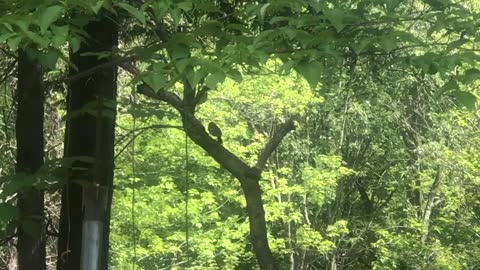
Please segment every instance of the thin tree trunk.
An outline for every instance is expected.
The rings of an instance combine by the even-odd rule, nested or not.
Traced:
[[[417,208],[417,218],[421,219],[424,212],[424,197],[421,188],[421,182],[418,174],[420,170],[420,167],[417,149],[421,144],[421,137],[424,132],[424,128],[420,123],[420,117],[419,113],[422,111],[418,104],[421,97],[419,96],[418,89],[412,87],[409,92],[410,96],[403,102],[407,105],[403,122],[403,127],[401,130],[401,135],[407,151],[410,156],[409,164],[412,169],[411,185],[407,191],[410,202]]]
[[[239,179],[246,199],[246,208],[249,218],[250,236],[250,240],[252,244],[254,253],[262,270],[273,270],[277,269],[273,255],[269,247],[267,236],[267,230],[265,218],[265,212],[263,207],[262,192],[259,184],[260,174],[258,174],[258,177],[254,177],[242,179]]]
[[[428,237],[431,214],[436,204],[435,199],[440,188],[441,181],[440,168],[439,166],[437,169],[436,175],[429,192],[428,198],[423,216],[423,223],[424,231],[421,240],[422,243],[425,243]]]
[[[16,172],[29,175],[37,172],[43,164],[44,152],[43,119],[44,113],[44,91],[42,81],[42,70],[38,63],[29,58],[24,51],[20,51],[18,57],[17,110],[16,126],[17,156]],[[20,214],[21,222],[18,233],[17,254],[17,264],[18,270],[31,270],[35,269],[42,270],[46,269],[46,255],[44,227],[44,195],[42,191],[32,187],[25,191],[19,193],[17,202]],[[24,230],[27,226],[37,228],[29,231]],[[36,235],[31,235],[34,231]]]
[[[108,269],[108,251],[110,212],[112,192],[113,174],[115,106],[111,106],[116,96],[116,80],[117,68],[109,66],[93,74],[79,78],[70,83],[67,100],[67,114],[73,115],[66,123],[65,146],[65,158],[86,157],[94,158],[94,163],[75,161],[73,166],[83,168],[85,170],[71,170],[62,193],[62,204],[60,220],[60,235],[58,243],[58,255],[57,270],[73,270],[80,269],[82,235],[83,207],[82,203],[83,191],[80,185],[76,181],[95,183],[107,189],[106,208],[106,214],[103,218],[104,232],[101,260],[101,269]],[[89,36],[87,43],[82,45],[79,51],[71,54],[71,60],[79,70],[73,71],[72,75],[80,73],[110,61],[111,57],[100,59],[96,56],[81,55],[88,52],[100,53],[111,52],[117,45],[118,36],[116,23],[112,21],[112,15],[100,15],[98,20],[90,22],[84,29]],[[87,106],[91,106],[97,110],[81,113]]]

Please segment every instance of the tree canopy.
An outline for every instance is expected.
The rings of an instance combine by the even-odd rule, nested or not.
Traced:
[[[480,148],[478,104],[480,2],[473,0],[353,0],[349,1],[287,0],[244,1],[240,0],[121,0],[47,0],[0,1],[1,116],[0,155],[0,222],[4,254],[15,254],[9,245],[21,242],[20,231],[43,240],[48,254],[57,259],[45,262],[50,269],[81,254],[82,222],[90,219],[89,196],[100,186],[108,190],[105,201],[103,248],[101,269],[171,269],[477,269],[480,265],[480,196]],[[21,97],[22,83],[30,80],[21,73],[21,63],[41,66],[40,85],[46,100],[34,99],[44,106],[42,127],[34,129],[45,136],[43,145],[45,165],[27,173],[14,169],[24,145],[14,122],[26,124]],[[36,190],[44,207],[30,217],[20,206]],[[78,235],[70,231],[72,219],[78,228]]]

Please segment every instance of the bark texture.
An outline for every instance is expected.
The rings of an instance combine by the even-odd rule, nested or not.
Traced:
[[[116,23],[112,20],[113,16],[101,13],[98,19],[89,23],[84,29],[89,36],[87,43],[82,45],[78,52],[70,53],[71,60],[79,71],[71,70],[71,76],[76,80],[70,80],[67,99],[67,112],[69,116],[66,127],[64,156],[74,160],[65,186],[62,192],[62,204],[60,222],[60,235],[58,243],[58,255],[57,270],[71,270],[80,269],[83,210],[82,197],[83,190],[79,183],[95,183],[107,189],[107,215],[103,221],[105,226],[102,255],[102,269],[108,269],[108,256],[109,228],[113,176],[115,110],[116,84],[117,70],[116,66],[107,66],[94,73],[83,73],[111,61],[112,57],[85,56],[84,53],[100,53],[111,52],[117,45],[118,36]],[[74,76],[78,74],[86,74],[86,76]]]
[[[43,120],[44,112],[44,92],[42,80],[42,70],[39,64],[29,58],[24,51],[20,51],[18,57],[17,109],[16,128],[17,151],[16,164],[16,172],[31,175],[37,172],[43,164],[44,152]],[[32,187],[19,193],[17,202],[20,214],[20,224],[18,232],[17,255],[17,264],[18,270],[42,270],[46,269],[46,256],[44,226],[44,196],[43,191]],[[27,231],[24,228],[28,226],[36,229]],[[33,231],[38,232],[37,235],[33,235]]]

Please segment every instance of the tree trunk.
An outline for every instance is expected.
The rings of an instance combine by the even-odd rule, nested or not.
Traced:
[[[20,51],[18,57],[17,109],[16,128],[17,152],[16,172],[29,175],[37,172],[43,164],[44,152],[43,119],[44,113],[44,91],[42,81],[42,70],[38,63],[29,58],[24,51]],[[44,227],[44,195],[42,191],[32,187],[19,193],[17,202],[20,214],[21,225],[18,230],[17,257],[18,262],[17,264],[18,270],[30,270],[35,269],[42,270],[46,269],[46,255]],[[34,229],[24,230],[27,226]]]
[[[429,231],[429,226],[432,212],[434,208],[439,201],[436,202],[435,199],[440,189],[441,180],[441,176],[440,167],[437,167],[437,170],[435,178],[430,188],[430,191],[423,216],[423,225],[424,229],[421,240],[421,241],[423,245],[426,241],[428,237]]]
[[[108,269],[108,251],[110,210],[112,193],[113,171],[115,111],[114,101],[116,96],[116,85],[117,67],[108,66],[92,74],[81,77],[70,83],[67,100],[67,114],[71,115],[66,124],[65,145],[65,158],[86,157],[94,158],[94,163],[76,160],[72,166],[82,170],[71,170],[62,193],[62,204],[60,220],[60,235],[58,243],[58,255],[57,270],[71,270],[80,269],[82,234],[83,208],[82,200],[83,191],[78,182],[87,183],[95,183],[107,189],[106,216],[103,221],[104,227],[104,233],[101,259],[101,269]],[[110,56],[100,59],[96,56],[81,56],[87,52],[99,53],[110,52],[117,46],[118,33],[116,23],[112,21],[113,15],[107,15],[100,15],[98,20],[90,22],[84,29],[89,36],[87,43],[82,45],[78,52],[70,54],[71,60],[78,70],[70,72],[73,76],[112,60]]]
[[[261,269],[264,270],[273,270],[277,269],[273,255],[269,247],[267,236],[268,236],[265,218],[265,213],[263,205],[261,188],[259,184],[260,176],[258,172],[258,176],[252,176],[249,178],[239,179],[246,199],[246,209],[249,217],[250,237],[254,252]]]

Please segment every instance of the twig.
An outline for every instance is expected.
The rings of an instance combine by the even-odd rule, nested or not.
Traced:
[[[10,241],[15,237],[17,236],[16,234],[12,234],[10,235],[5,238],[1,240],[0,241],[0,246],[2,246],[9,242]]]
[[[127,147],[133,142],[133,140],[143,133],[149,129],[158,128],[173,128],[182,129],[184,128],[180,126],[164,125],[154,125],[147,127],[138,129],[131,131],[134,132],[140,130],[140,131],[131,138],[130,139],[122,149],[114,156],[114,160],[116,160],[117,157],[124,152]],[[123,139],[124,138],[120,139],[123,140]]]

